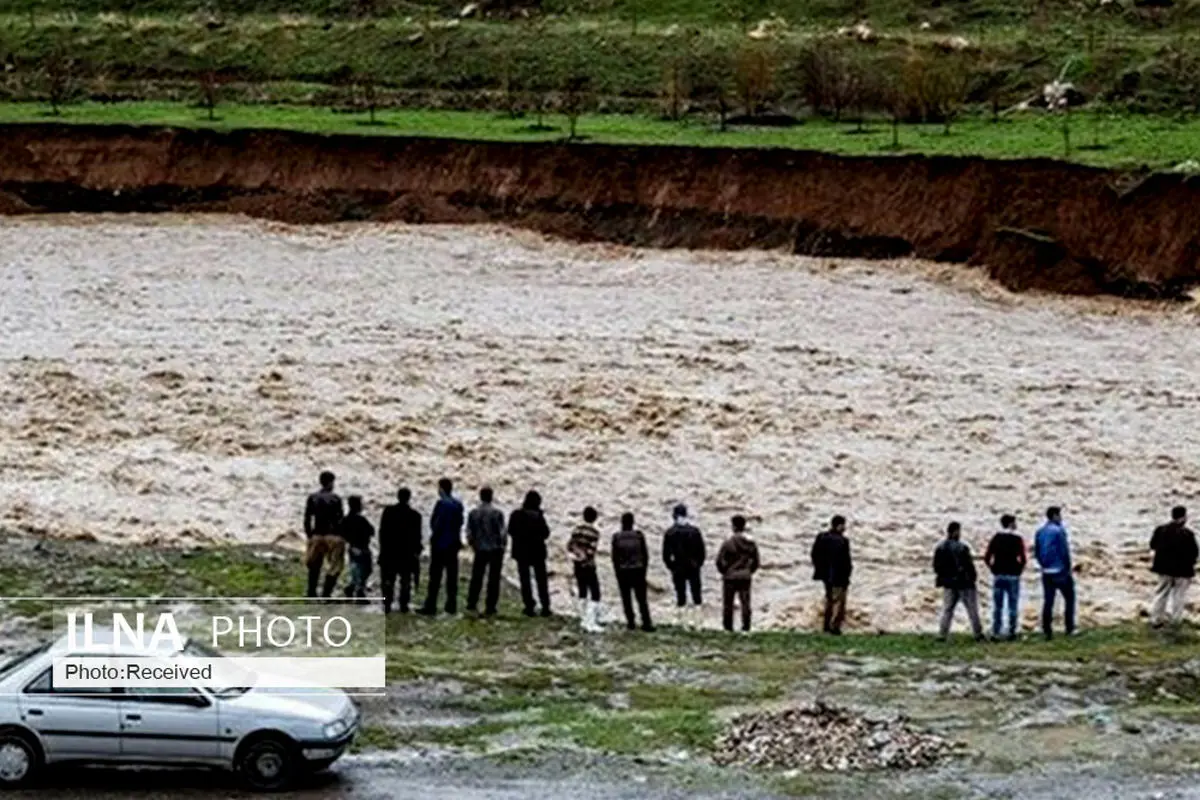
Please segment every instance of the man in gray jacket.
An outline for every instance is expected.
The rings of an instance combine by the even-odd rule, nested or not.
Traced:
[[[978,608],[978,597],[976,587],[977,575],[970,549],[961,539],[961,524],[952,521],[948,526],[946,539],[941,542],[935,550],[933,563],[937,587],[943,588],[943,606],[938,633],[943,641],[947,641],[956,606],[961,603],[965,606],[975,639],[980,642],[984,640]]]
[[[494,616],[497,612],[501,574],[506,546],[505,514],[493,505],[493,490],[486,486],[480,489],[480,504],[469,513],[467,523],[467,541],[474,553],[474,557],[467,599],[468,612],[478,613],[478,603],[486,571],[487,575],[487,586],[485,616]]]

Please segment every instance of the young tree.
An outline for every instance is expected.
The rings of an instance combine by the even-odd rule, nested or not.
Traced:
[[[852,79],[854,75],[850,59],[838,46],[827,41],[817,41],[805,49],[799,59],[799,80],[807,103],[814,115],[829,115],[839,120],[842,113],[849,105],[854,88]]]
[[[690,92],[690,84],[688,70],[688,58],[686,54],[672,56],[666,64],[663,88],[663,103],[665,116],[673,121],[678,121],[681,117]]]
[[[943,59],[940,63],[936,63],[926,72],[924,96],[929,114],[942,122],[944,135],[950,135],[953,123],[960,113],[965,102],[968,83],[968,74],[964,66],[948,59]]]
[[[887,108],[891,131],[891,150],[901,150],[900,135],[900,128],[907,112],[907,99],[902,80],[896,76],[892,76],[888,81],[885,87],[884,100]]]
[[[42,70],[44,77],[47,97],[51,106],[51,113],[55,116],[61,116],[61,107],[69,101],[73,93],[74,69],[74,61],[66,55],[66,48],[61,45],[56,45],[45,59]]]
[[[368,115],[368,125],[374,126],[378,124],[377,115],[380,100],[378,88],[380,69],[378,61],[369,55],[360,58],[354,70],[353,78],[356,96],[355,101],[357,106],[366,110]]]
[[[562,96],[562,111],[567,118],[568,126],[568,141],[575,141],[578,137],[578,123],[579,119],[589,106],[591,97],[590,92],[591,80],[586,74],[576,73],[566,80]]]
[[[219,98],[220,79],[216,70],[210,68],[201,72],[199,76],[199,83],[201,104],[207,111],[207,117],[209,121],[215,121],[216,117],[215,113]]]
[[[734,67],[734,82],[746,116],[754,116],[765,110],[773,92],[776,61],[774,50],[765,43],[755,43],[743,47],[737,57]]]
[[[631,26],[631,35],[637,36],[641,13],[641,0],[624,0],[624,5],[630,18]]]

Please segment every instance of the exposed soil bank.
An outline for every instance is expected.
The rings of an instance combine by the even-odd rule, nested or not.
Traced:
[[[391,137],[327,136],[277,131],[222,132],[117,126],[14,125],[0,135],[0,213],[63,211],[229,211],[299,223],[370,219],[418,222],[503,221],[582,240],[604,240],[643,246],[725,248],[788,248],[802,254],[889,257],[905,255],[982,264],[1008,288],[1172,298],[1200,280],[1200,182],[1173,175],[1140,176],[1043,160],[1013,161],[918,156],[854,158],[799,151],[636,146],[492,143]]]

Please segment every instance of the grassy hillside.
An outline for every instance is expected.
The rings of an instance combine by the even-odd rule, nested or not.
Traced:
[[[0,101],[67,105],[80,102],[166,101],[180,103],[290,104],[346,110],[385,108],[492,111],[536,120],[548,112],[644,115],[684,123],[711,123],[722,116],[782,114],[845,121],[864,119],[933,125],[968,114],[993,114],[1040,95],[1042,85],[1062,75],[1075,84],[1088,108],[1108,114],[1155,114],[1184,119],[1200,109],[1200,0],[1182,0],[1167,8],[1138,6],[1147,0],[968,0],[944,4],[937,0],[547,0],[538,5],[464,14],[459,2],[394,2],[390,0],[266,0],[249,5],[241,0],[12,0],[0,8]],[[1046,154],[1040,143],[1027,154]],[[865,28],[846,29],[864,18]]]

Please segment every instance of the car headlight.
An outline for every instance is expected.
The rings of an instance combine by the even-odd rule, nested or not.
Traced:
[[[337,738],[344,734],[348,729],[346,723],[341,720],[337,720],[324,726],[323,731],[326,738],[331,739]]]

